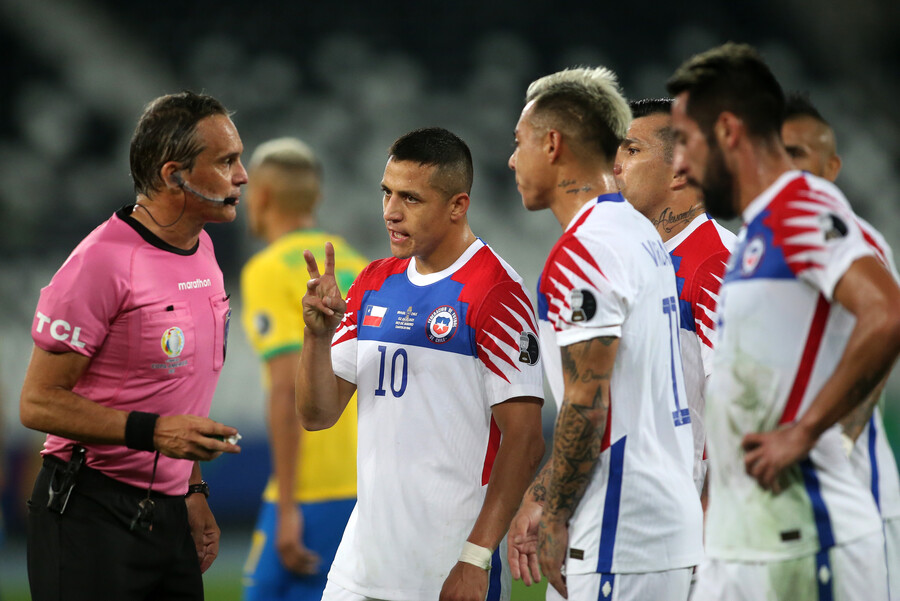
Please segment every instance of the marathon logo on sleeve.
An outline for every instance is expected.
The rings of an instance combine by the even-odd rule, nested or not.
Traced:
[[[68,341],[73,347],[80,348],[85,348],[85,343],[80,340],[81,327],[73,327],[67,321],[60,319],[54,320],[37,310],[36,317],[36,333],[42,334],[46,325],[48,327],[50,335],[55,340],[63,342]]]

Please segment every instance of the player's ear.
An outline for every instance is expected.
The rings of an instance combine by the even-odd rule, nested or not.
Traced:
[[[718,117],[714,125],[714,134],[720,145],[724,149],[734,148],[744,132],[744,124],[742,119],[733,113],[724,110]]]
[[[669,185],[671,191],[678,191],[684,189],[688,184],[686,175],[683,173],[674,173]]]
[[[838,155],[834,154],[826,161],[824,175],[825,179],[834,182],[836,179],[841,169],[842,165],[841,159]]]
[[[563,136],[558,130],[551,129],[545,134],[543,148],[548,158],[550,163],[556,162],[560,155],[562,146]]]
[[[470,204],[470,198],[468,193],[458,193],[449,200],[451,211],[450,215],[453,222],[465,218]]]

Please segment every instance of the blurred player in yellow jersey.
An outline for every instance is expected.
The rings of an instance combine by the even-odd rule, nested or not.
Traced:
[[[273,473],[263,495],[263,502],[244,574],[244,600],[320,600],[326,581],[326,575],[355,502],[357,425],[355,401],[334,428],[318,432],[301,432],[294,410],[294,376],[303,339],[302,300],[308,278],[303,249],[324,249],[327,240],[335,247],[335,276],[344,295],[357,275],[367,262],[342,239],[315,229],[315,210],[321,196],[321,166],[310,148],[298,139],[280,138],[261,144],[251,157],[246,200],[250,231],[269,245],[250,259],[242,271],[243,324],[250,340],[263,362],[263,377],[267,392],[268,415]]]

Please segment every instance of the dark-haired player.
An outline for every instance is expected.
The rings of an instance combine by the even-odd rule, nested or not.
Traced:
[[[784,107],[782,88],[757,52],[749,46],[729,43],[695,56],[684,63],[668,81],[668,91],[675,96],[671,121],[676,134],[676,169],[702,189],[707,208],[713,216],[731,218],[740,214],[744,222],[721,289],[717,346],[706,398],[710,485],[706,530],[706,561],[700,572],[695,599],[887,599],[883,528],[870,493],[860,485],[843,450],[838,421],[864,399],[889,370],[900,349],[900,289],[868,244],[844,195],[828,181],[794,169],[780,137]]]
[[[520,276],[471,231],[467,218],[472,180],[472,158],[465,143],[446,129],[430,128],[407,133],[392,144],[381,184],[384,215],[393,257],[373,262],[356,278],[345,303],[335,281],[333,248],[328,244],[322,272],[309,251],[306,255],[311,278],[303,303],[306,328],[296,385],[298,412],[306,429],[328,428],[338,419],[355,389],[359,398],[358,501],[334,561],[323,598],[332,601],[439,599],[443,600],[509,599],[509,575],[497,549],[543,454],[540,412],[543,394],[536,319]]]
[[[886,382],[886,378],[875,387],[865,401],[840,420],[846,449],[849,453],[854,470],[873,495],[884,523],[885,545],[891,599],[900,599],[900,479],[895,458],[886,435],[879,403]],[[787,96],[785,120],[782,126],[782,139],[795,167],[832,181],[837,178],[841,165],[833,129],[805,95],[793,94]],[[900,281],[891,248],[881,234],[865,220],[858,216],[858,222],[866,241],[873,249],[880,262]]]

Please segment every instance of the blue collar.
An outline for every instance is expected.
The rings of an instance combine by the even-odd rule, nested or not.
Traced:
[[[597,199],[597,203],[606,202],[624,202],[624,197],[618,192],[614,193],[610,193],[598,196]]]

